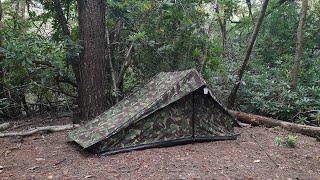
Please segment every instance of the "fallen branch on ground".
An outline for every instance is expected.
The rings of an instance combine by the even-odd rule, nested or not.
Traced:
[[[53,126],[37,127],[30,130],[18,132],[0,133],[0,138],[8,137],[23,136],[29,136],[35,134],[35,133],[44,132],[50,133],[51,132],[56,132],[60,131],[73,129],[79,127],[79,125],[77,124],[70,124],[66,125]]]
[[[12,125],[12,123],[2,123],[4,124],[0,124],[0,131],[3,131],[9,129]]]
[[[247,113],[236,111],[230,111],[232,110],[228,111],[240,121],[244,123],[247,123],[256,126],[275,127],[279,126],[280,127],[289,131],[294,132],[313,137],[320,139],[320,127],[310,126],[287,122],[271,118]]]

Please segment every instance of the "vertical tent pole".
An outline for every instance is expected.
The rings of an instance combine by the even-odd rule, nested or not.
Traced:
[[[195,100],[194,95],[195,97],[195,92],[191,93],[193,94],[192,97],[192,118],[191,116],[192,120],[192,140],[195,141],[195,117],[194,119],[195,113]]]

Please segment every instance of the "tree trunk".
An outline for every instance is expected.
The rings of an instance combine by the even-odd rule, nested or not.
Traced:
[[[79,66],[80,70],[79,97],[79,101],[80,119],[87,120],[96,116],[102,113],[106,108],[106,73],[105,46],[106,43],[105,38],[105,15],[106,7],[103,0],[78,0],[79,25],[80,37],[80,41],[82,48],[80,55],[80,61]]]
[[[59,23],[59,25],[62,31],[64,36],[70,36],[70,32],[68,27],[68,23],[66,18],[63,12],[63,11],[60,0],[52,0],[55,11],[56,17]]]
[[[255,41],[257,37],[262,23],[265,16],[266,11],[269,1],[270,0],[264,0],[260,14],[257,22],[256,23],[255,28],[249,40],[248,46],[243,63],[240,68],[237,74],[237,79],[231,92],[228,98],[228,108],[233,107],[236,99],[237,92],[239,88],[242,81],[242,78],[249,61],[250,57]]]
[[[20,17],[23,21],[25,19],[25,15],[27,14],[25,14],[26,10],[25,12],[26,8],[26,1],[24,0],[22,1],[20,1],[19,5]]]
[[[223,45],[223,56],[225,56],[226,49],[227,37],[227,24],[226,19],[224,19],[220,26],[222,35]]]
[[[3,65],[2,61],[3,62],[5,58],[5,56],[1,51],[0,54],[0,99],[2,99],[6,98],[5,87],[4,80],[5,74],[5,70],[3,66]],[[0,0],[0,30],[2,30],[4,26],[2,22],[3,15],[2,11],[3,13],[2,7],[2,3]],[[4,38],[2,32],[0,35],[0,47],[1,49],[3,44],[3,40]],[[6,112],[5,114],[7,114]]]
[[[252,9],[251,0],[246,0],[246,2],[248,9],[249,12],[249,16],[253,19]]]
[[[70,36],[70,31],[68,27],[68,23],[63,11],[60,0],[53,0],[53,4],[55,11],[57,20],[58,20],[60,28],[61,28],[64,37],[71,39]],[[78,60],[79,61],[77,57],[65,57],[67,58],[71,58],[73,59],[69,59],[68,62],[71,62],[72,69],[76,79],[76,84],[78,84],[80,80],[79,79],[79,64]],[[67,54],[73,54],[71,49],[68,47],[66,47]]]
[[[220,15],[219,16],[220,11],[219,4],[217,0],[216,1],[214,6],[215,12],[216,12],[218,17],[217,20],[219,24],[220,28],[220,30],[222,38],[222,45],[223,51],[222,49],[223,53],[222,51],[223,56],[225,55],[225,51],[227,38],[227,21],[225,17],[223,15],[222,19]]]
[[[115,100],[117,103],[119,100],[118,94],[117,94],[119,91],[117,83],[117,77],[115,68],[113,64],[113,61],[111,53],[111,44],[110,39],[108,26],[106,24],[106,34],[107,50],[107,61],[109,64],[110,68],[110,72],[112,83],[113,91],[116,93]]]
[[[55,13],[55,15],[61,29],[65,41],[69,39],[71,40],[70,34],[71,35],[68,25],[68,20],[65,15],[63,11],[62,5],[60,0],[53,0],[52,3]],[[78,86],[80,82],[79,62],[79,57],[75,56],[73,52],[72,47],[66,46],[65,49],[67,56],[66,54],[66,59],[67,63],[70,63],[73,73],[74,73],[76,82],[75,81],[76,86],[73,86],[77,88],[78,96],[76,97],[76,101],[75,104],[79,105],[80,100],[79,99],[79,91]],[[78,115],[76,112],[73,119],[74,123],[78,123],[77,117]],[[58,87],[61,81],[59,81],[59,77],[56,83],[57,83]]]
[[[293,123],[283,121],[275,119],[257,115],[249,114],[243,112],[233,111],[229,111],[230,113],[240,121],[244,123],[247,123],[256,126],[263,126],[271,128],[272,127],[276,127],[278,126],[289,131],[294,132],[301,133],[301,134],[317,138],[318,140],[320,137],[320,127],[317,127],[304,125]]]
[[[291,88],[292,90],[296,90],[299,76],[300,70],[300,66],[302,47],[302,36],[303,28],[307,12],[308,4],[308,0],[302,0],[302,5],[301,9],[299,22],[296,36],[297,36],[296,43],[296,49],[294,63],[291,73],[291,80],[292,78],[291,84]]]

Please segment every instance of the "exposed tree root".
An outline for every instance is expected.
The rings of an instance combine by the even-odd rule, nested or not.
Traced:
[[[38,133],[42,132],[46,132],[47,133],[60,131],[73,129],[79,127],[79,125],[77,124],[66,124],[68,125],[51,126],[37,127],[30,130],[18,132],[0,133],[0,138],[9,137],[22,136],[29,136]]]
[[[256,115],[246,113],[237,111],[230,111],[232,110],[228,111],[240,121],[244,123],[247,123],[256,126],[276,127],[278,126],[283,128],[289,131],[294,132],[301,133],[301,134],[313,137],[320,139],[320,127],[319,127],[304,125],[293,123],[283,121],[267,117]]]

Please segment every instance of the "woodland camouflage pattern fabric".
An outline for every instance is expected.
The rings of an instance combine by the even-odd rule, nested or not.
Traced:
[[[176,72],[162,72],[157,75],[148,82],[145,87],[137,91],[82,127],[70,133],[69,137],[75,141],[84,148],[90,147],[99,151],[106,151],[114,149],[134,146],[186,137],[207,135],[214,136],[228,136],[234,134],[232,125],[233,119],[227,112],[215,99],[211,92],[209,95],[204,95],[202,87],[205,87],[205,82],[195,69]],[[192,118],[196,119],[194,122],[194,130],[191,124]]]
[[[164,141],[171,140],[178,138],[191,137],[192,135],[191,116],[192,118],[192,101],[184,98],[183,99],[173,103],[143,119],[123,129],[113,136],[108,139],[102,141],[93,146],[91,150],[99,152],[102,151],[106,151],[115,149],[147,144]]]
[[[197,91],[199,92],[195,92],[194,98],[195,104],[197,104],[194,108],[195,115],[194,120],[195,118],[195,136],[224,136],[233,135],[234,133],[233,128],[233,124],[234,120],[232,116],[228,114],[221,104],[220,104],[213,98],[207,98],[209,97],[213,97],[213,95],[204,95],[202,91],[201,92]]]

